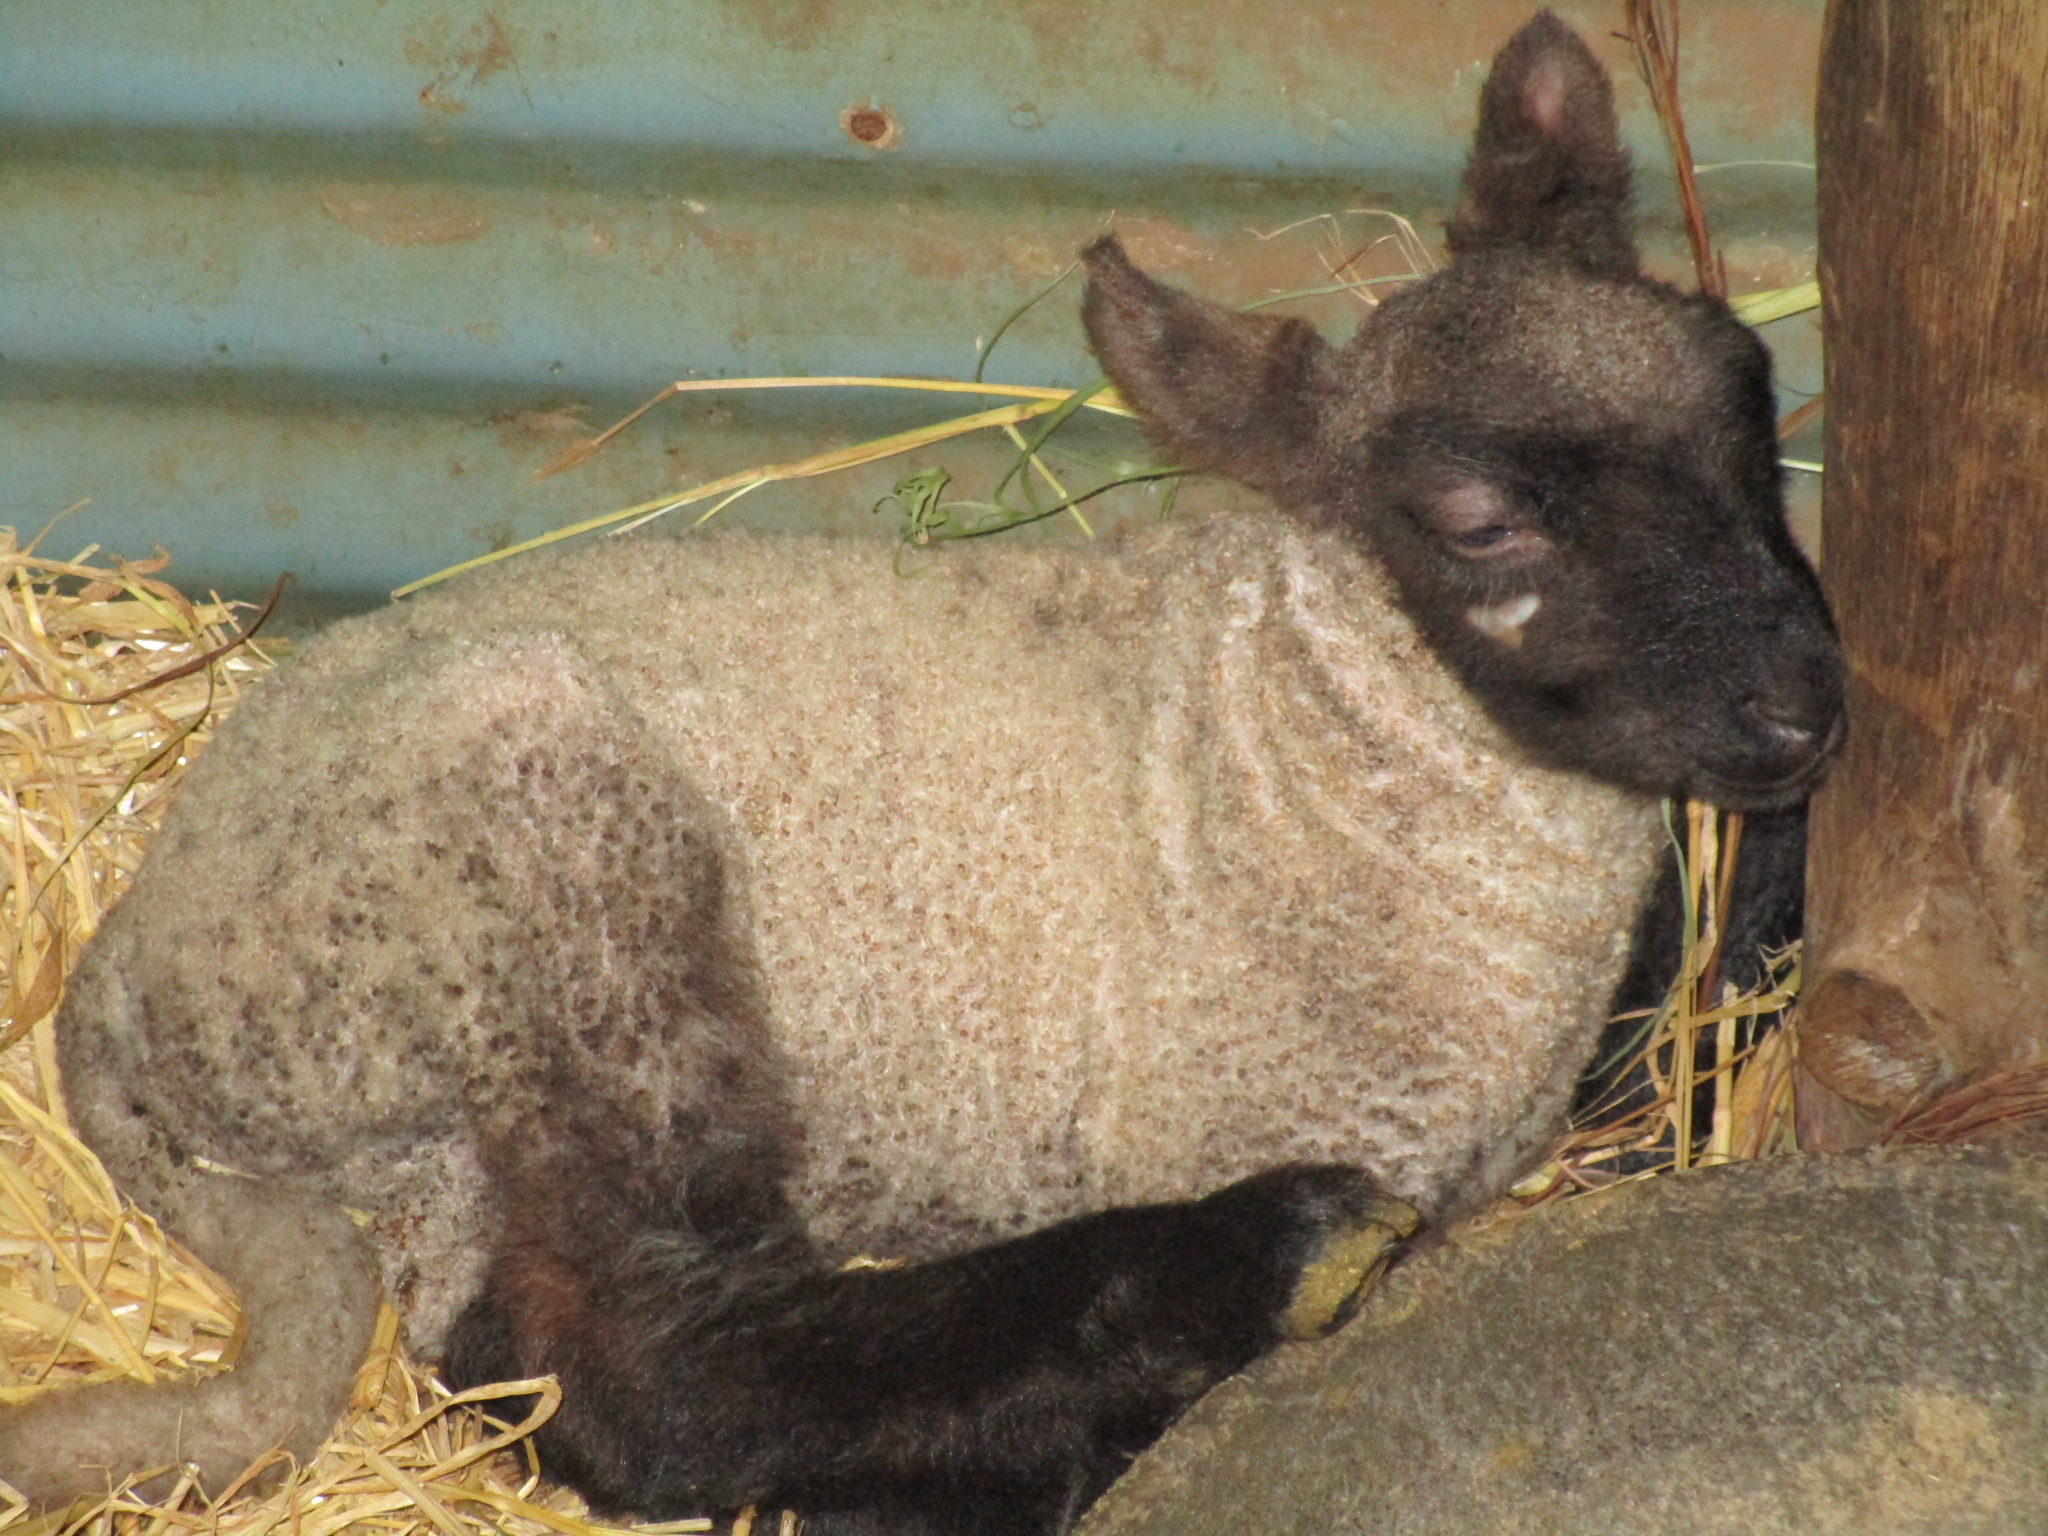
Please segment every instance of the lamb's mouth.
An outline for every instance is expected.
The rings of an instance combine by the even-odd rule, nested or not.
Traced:
[[[1758,811],[1784,809],[1808,799],[1819,786],[1833,766],[1846,730],[1843,718],[1838,716],[1826,740],[1795,770],[1767,779],[1727,774],[1706,767],[1695,770],[1685,794],[1731,810]]]

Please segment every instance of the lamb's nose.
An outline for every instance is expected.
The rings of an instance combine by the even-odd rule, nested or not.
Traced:
[[[1817,711],[1806,706],[1806,701],[1754,695],[1744,701],[1742,708],[1747,718],[1787,750],[1805,748],[1818,740],[1825,727]]]
[[[1839,686],[1833,686],[1833,679],[1803,676],[1777,679],[1769,689],[1752,694],[1742,702],[1742,712],[1755,727],[1785,754],[1813,758],[1830,756],[1840,742],[1846,721]]]

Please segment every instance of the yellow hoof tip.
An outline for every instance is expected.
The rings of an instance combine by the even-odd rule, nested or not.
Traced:
[[[1405,1202],[1385,1196],[1356,1225],[1331,1235],[1320,1252],[1301,1270],[1290,1303],[1278,1321],[1282,1336],[1293,1341],[1322,1337],[1348,1318],[1389,1262],[1400,1243],[1413,1233],[1420,1221],[1417,1211]]]

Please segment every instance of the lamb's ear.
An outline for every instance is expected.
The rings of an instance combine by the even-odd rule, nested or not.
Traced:
[[[1593,273],[1632,276],[1641,268],[1630,230],[1630,164],[1619,137],[1609,76],[1578,36],[1546,9],[1524,26],[1499,53],[1482,90],[1479,122],[1457,211],[1448,228],[1448,243],[1455,256],[1506,246],[1554,251]]]
[[[1131,264],[1114,236],[1104,236],[1082,252],[1089,276],[1081,312],[1094,352],[1123,400],[1139,412],[1168,456],[1183,467],[1222,474],[1283,499],[1311,494],[1318,467],[1319,419],[1330,394],[1328,378],[1331,348],[1302,320],[1239,313],[1160,284]]]

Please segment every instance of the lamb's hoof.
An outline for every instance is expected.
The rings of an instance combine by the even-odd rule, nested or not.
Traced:
[[[1269,1339],[1314,1339],[1346,1322],[1405,1239],[1417,1229],[1420,1219],[1415,1207],[1383,1190],[1368,1172],[1351,1165],[1301,1163],[1270,1168],[1209,1195],[1194,1208],[1227,1225],[1241,1251],[1254,1256],[1259,1269],[1259,1326]]]
[[[1286,1340],[1306,1340],[1323,1336],[1348,1320],[1400,1247],[1419,1225],[1419,1214],[1411,1204],[1385,1192],[1363,1171],[1343,1165],[1305,1165],[1270,1171],[1258,1181],[1274,1183],[1290,1215],[1297,1246],[1290,1256],[1294,1279],[1288,1301],[1274,1319],[1275,1333]]]
[[[1419,1222],[1418,1212],[1404,1200],[1379,1193],[1371,1209],[1351,1226],[1334,1230],[1300,1270],[1291,1299],[1277,1321],[1278,1332],[1289,1340],[1306,1340],[1324,1336],[1350,1318],[1388,1264],[1402,1242],[1414,1232]]]

